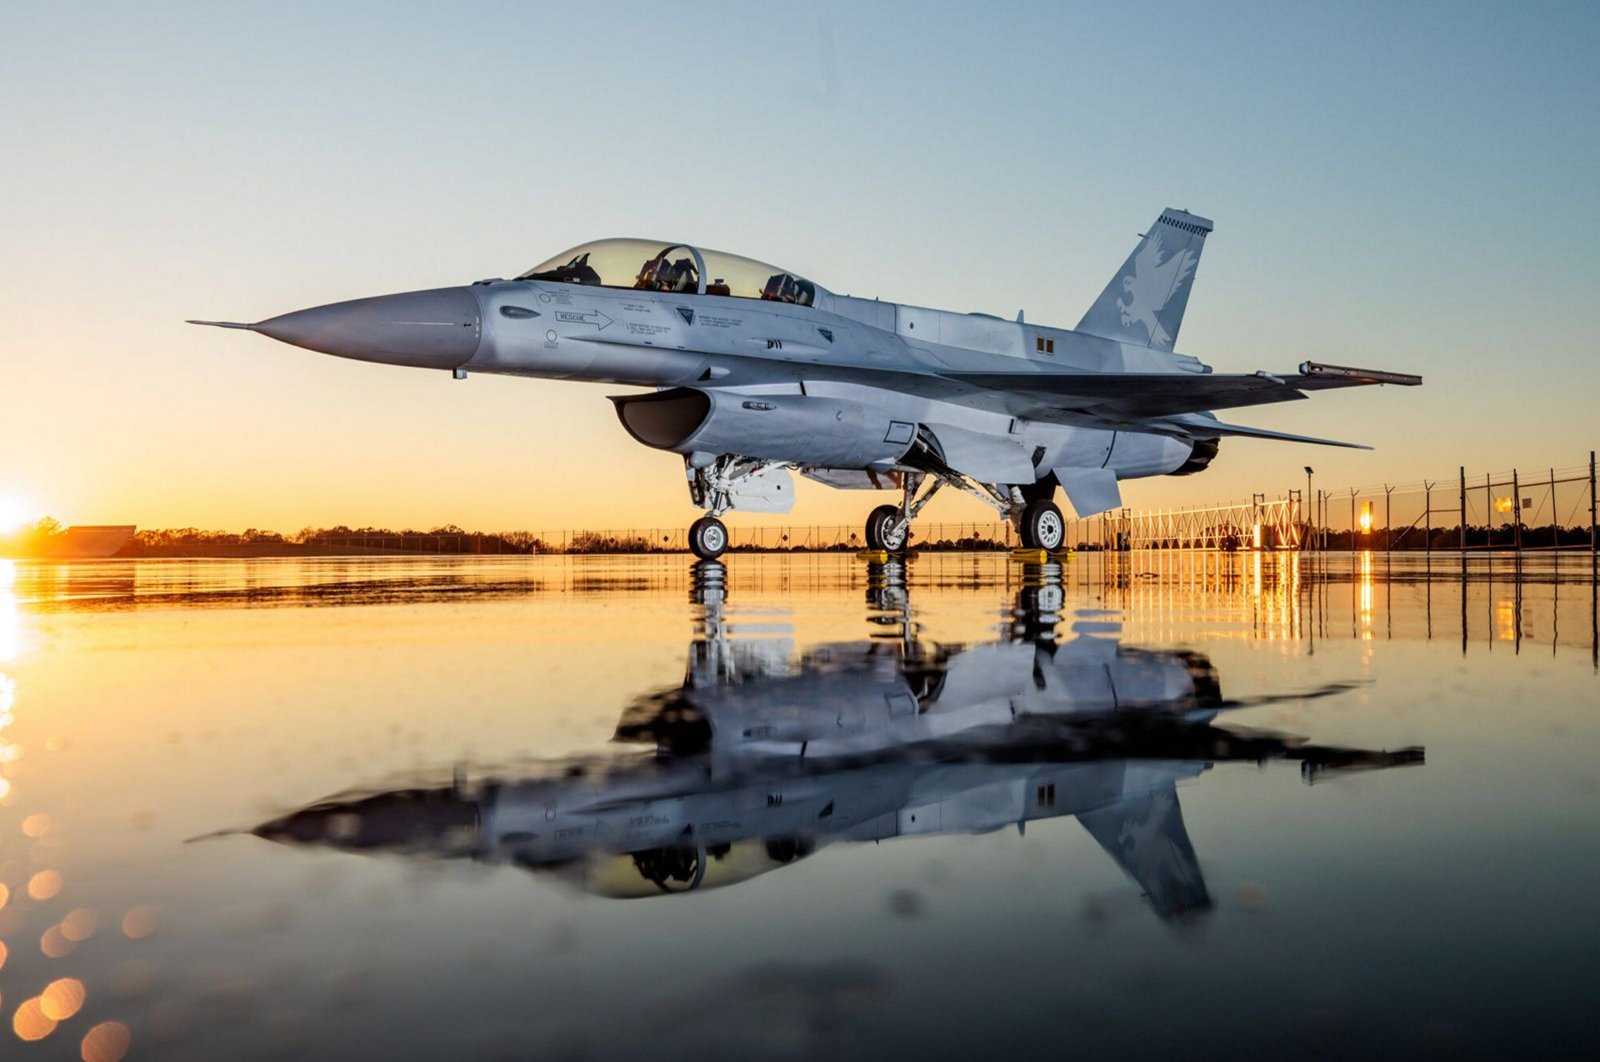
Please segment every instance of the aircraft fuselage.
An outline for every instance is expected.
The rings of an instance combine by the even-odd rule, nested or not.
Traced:
[[[1216,456],[1221,436],[1238,435],[1349,445],[1220,422],[1210,410],[1305,398],[1304,391],[1378,383],[1418,384],[1419,377],[1305,363],[1295,372],[1220,375],[1174,347],[1210,221],[1171,209],[1161,214],[1074,330],[1016,321],[839,295],[774,266],[693,246],[636,240],[598,240],[558,256],[517,278],[329,304],[249,324],[198,322],[252,330],[295,345],[351,359],[449,371],[459,380],[478,372],[658,389],[612,398],[621,423],[638,442],[683,456],[692,502],[710,512],[690,529],[690,548],[706,559],[728,547],[727,531],[716,518],[733,509],[787,513],[794,499],[790,469],[842,489],[903,489],[899,506],[880,506],[867,521],[867,545],[893,552],[904,547],[912,520],[942,486],[968,492],[1017,525],[1023,544],[1055,551],[1065,544],[1065,523],[1051,496],[1061,486],[1081,517],[1121,507],[1120,479],[1199,472]]]

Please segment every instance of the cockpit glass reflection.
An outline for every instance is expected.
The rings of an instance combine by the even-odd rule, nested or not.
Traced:
[[[591,242],[558,254],[516,278],[524,280],[685,294],[703,294],[781,302],[805,306],[815,303],[816,285],[779,267],[735,255],[678,244],[636,239],[608,239]]]

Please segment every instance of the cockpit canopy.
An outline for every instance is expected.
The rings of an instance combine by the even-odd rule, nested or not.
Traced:
[[[759,299],[809,306],[815,301],[816,286],[805,279],[765,263],[717,251],[639,239],[607,239],[587,243],[556,256],[521,275],[517,279],[629,289]]]

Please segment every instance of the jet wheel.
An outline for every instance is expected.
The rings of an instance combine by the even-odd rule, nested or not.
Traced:
[[[1029,503],[1023,512],[1019,530],[1023,546],[1027,548],[1043,549],[1050,552],[1057,552],[1062,548],[1065,538],[1065,523],[1060,508],[1050,501],[1042,500]]]
[[[716,517],[706,516],[698,519],[691,525],[688,535],[690,549],[699,558],[706,561],[715,560],[725,552],[730,541],[725,525]]]
[[[891,534],[891,530],[900,517],[900,510],[894,505],[882,505],[873,510],[866,522],[866,542],[869,549],[894,553],[902,551],[906,544],[909,528],[902,528]]]

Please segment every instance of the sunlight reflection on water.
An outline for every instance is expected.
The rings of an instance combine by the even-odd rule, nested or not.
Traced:
[[[684,1057],[918,1052],[935,1058],[1050,1045],[1065,1019],[1085,1050],[1192,1054],[1197,1020],[1224,1042],[1334,1035],[1349,1053],[1451,1054],[1470,1044],[1512,1049],[1529,1033],[1581,1035],[1561,997],[1593,982],[1600,920],[1585,883],[1600,869],[1596,634],[1593,571],[1573,558],[1131,554],[1029,569],[996,555],[931,555],[874,567],[847,556],[737,557],[709,567],[674,558],[464,558],[22,563],[0,569],[0,940],[8,1036],[72,1044],[84,1058],[115,1060],[130,1050],[237,1058],[313,1048],[315,1055],[637,1053]]]

